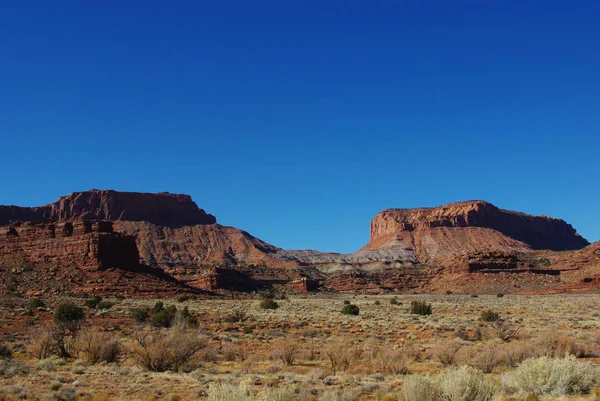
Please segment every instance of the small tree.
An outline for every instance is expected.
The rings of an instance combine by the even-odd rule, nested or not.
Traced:
[[[412,301],[411,304],[410,311],[412,314],[425,315],[431,315],[432,313],[432,306],[426,302],[424,301]]]
[[[359,308],[357,305],[351,304],[347,304],[349,305],[344,305],[343,309],[342,307],[341,313],[347,315],[359,315]]]

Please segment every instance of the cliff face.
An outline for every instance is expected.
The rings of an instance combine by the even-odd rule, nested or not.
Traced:
[[[37,221],[44,220],[60,222],[83,219],[88,220],[109,220],[146,221],[161,226],[176,227],[216,223],[216,218],[198,207],[189,195],[164,193],[152,194],[148,193],[120,192],[109,190],[92,190],[83,192],[76,192],[63,197],[51,204],[38,207],[28,208],[13,206],[0,206],[0,225],[4,225],[14,221]]]
[[[100,221],[80,221],[75,223],[39,223],[31,222],[0,227],[0,256],[10,256],[22,259],[34,264],[51,264],[57,266],[65,266],[87,270],[94,270],[112,268],[135,270],[139,263],[139,256],[134,237],[113,232],[112,222]]]
[[[500,209],[489,203],[482,201],[469,201],[450,204],[434,208],[404,209],[387,209],[377,215],[371,222],[371,238],[365,249],[382,249],[398,247],[412,248],[420,255],[443,253],[452,248],[456,250],[473,250],[485,248],[531,249],[535,250],[544,249],[560,251],[580,249],[590,244],[576,232],[572,226],[561,220],[543,216],[535,216]]]

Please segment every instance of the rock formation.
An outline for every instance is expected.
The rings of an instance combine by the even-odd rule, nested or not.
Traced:
[[[139,263],[139,256],[134,237],[114,232],[112,222],[102,221],[89,221],[85,220],[72,223],[42,223],[34,222],[18,223],[0,228],[0,255],[20,256],[32,264],[38,263],[60,265],[65,265],[86,270],[94,270],[112,268],[135,270]]]
[[[108,220],[145,221],[159,226],[176,227],[203,224],[216,224],[216,218],[198,207],[189,195],[164,193],[155,194],[130,192],[119,192],[111,190],[91,190],[83,192],[77,192],[62,197],[54,203],[44,206],[29,208],[13,206],[0,206],[0,225],[6,225],[13,221],[38,221],[43,220],[61,222],[83,219],[88,220]]]
[[[78,288],[91,292],[143,293],[198,290],[217,291],[256,291],[266,288],[278,288],[285,292],[304,293],[315,290],[376,292],[385,291],[409,291],[508,292],[554,288],[600,287],[600,244],[591,245],[563,220],[503,210],[483,201],[458,202],[434,208],[384,210],[371,221],[371,239],[363,249],[351,254],[282,250],[236,228],[218,225],[214,217],[198,207],[189,196],[165,193],[154,194],[93,190],[74,193],[48,205],[37,207],[0,206],[0,281],[29,283],[26,288],[44,288],[53,283],[55,291]],[[35,286],[36,280],[47,273],[58,280]]]

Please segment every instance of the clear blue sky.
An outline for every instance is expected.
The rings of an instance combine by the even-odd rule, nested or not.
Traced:
[[[282,248],[350,252],[367,243],[371,218],[386,207],[432,206],[465,199],[484,199],[504,208],[562,217],[592,242],[600,238],[600,1],[473,0],[469,1],[386,0],[226,1],[155,2],[151,1],[12,1],[0,3],[0,142],[2,166],[0,204],[36,205],[52,202],[61,195],[93,188],[191,194],[200,207],[217,216],[220,223],[243,229]]]

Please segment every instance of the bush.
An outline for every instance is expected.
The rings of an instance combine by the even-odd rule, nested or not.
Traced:
[[[346,339],[336,338],[332,338],[326,346],[325,353],[330,363],[332,371],[334,375],[339,371],[343,371],[347,370],[350,364],[351,360],[351,355],[350,351],[352,347],[352,343]]]
[[[96,306],[97,309],[105,310],[106,309],[110,309],[113,305],[114,307],[114,303],[107,301],[100,301]]]
[[[148,320],[150,316],[149,311],[150,313],[150,309],[147,307],[139,307],[141,308],[137,308],[131,309],[130,313],[133,318],[139,323],[143,323],[147,321]]]
[[[412,314],[423,315],[431,315],[432,313],[432,306],[425,301],[412,301],[411,304],[410,311]]]
[[[46,306],[44,301],[40,298],[31,298],[29,302],[29,308],[37,308],[44,307]]]
[[[449,401],[489,401],[493,398],[495,391],[494,386],[490,383],[486,381],[482,372],[469,366],[463,366],[457,369],[448,371],[443,374],[440,381],[440,386],[445,399]]]
[[[55,311],[53,319],[55,323],[59,324],[64,323],[71,323],[78,322],[84,319],[84,312],[82,308],[75,305],[69,302],[70,303],[64,303],[59,305]]]
[[[173,305],[154,313],[151,318],[151,323],[153,327],[160,328],[170,328],[177,313],[177,308]]]
[[[0,360],[6,360],[11,359],[13,355],[12,351],[4,342],[0,342]]]
[[[402,393],[404,401],[438,401],[442,399],[441,389],[435,379],[428,376],[411,375],[405,378],[402,388]]]
[[[399,303],[397,299],[397,297],[396,299],[395,297],[391,299],[390,302],[391,305],[399,305]]]
[[[500,298],[504,297],[504,294],[502,293],[498,293],[497,296],[497,298]]]
[[[259,305],[261,309],[269,309],[273,310],[278,308],[279,306],[279,304],[273,299],[269,298],[265,298],[263,299],[262,299]]]
[[[574,356],[570,355],[561,358],[544,357],[527,359],[514,371],[502,375],[502,386],[505,393],[510,394],[518,393],[524,395],[532,392],[538,395],[548,395],[559,396],[571,394],[586,393],[596,384],[597,368],[589,364],[578,361]]]
[[[89,329],[79,335],[76,342],[75,347],[78,352],[83,355],[84,360],[88,363],[93,364],[101,362],[111,363],[116,361],[121,352],[121,346],[118,340],[112,334],[97,331],[93,329]]]
[[[283,340],[275,346],[275,350],[274,355],[281,360],[284,364],[288,366],[293,365],[297,355],[297,341],[291,340]]]
[[[154,305],[152,309],[153,314],[154,313],[157,313],[163,310],[164,306],[163,302],[161,301],[157,301]]]
[[[134,334],[135,345],[133,349],[133,355],[139,365],[147,370],[157,372],[162,372],[170,370],[178,372],[195,370],[201,363],[200,358],[195,358],[199,352],[207,346],[208,340],[204,337],[194,330],[186,329],[185,325],[179,324],[174,326],[166,331],[147,330],[140,332]]]
[[[377,299],[374,303],[374,305],[378,306],[381,305],[380,301],[378,300]]]
[[[351,304],[347,304],[342,308],[341,313],[347,315],[359,315],[359,308],[357,305]]]
[[[92,309],[97,308],[98,304],[102,302],[102,297],[98,296],[93,296],[87,299],[86,298],[85,305],[88,307]]]
[[[247,389],[243,387],[235,385],[222,383],[224,384],[216,384],[210,386],[207,392],[207,396],[206,401],[250,401],[251,398]]]
[[[241,310],[236,310],[230,315],[224,318],[224,322],[231,323],[236,323],[245,321],[247,318],[247,316],[245,312]]]
[[[187,301],[191,299],[192,298],[188,295],[182,295],[177,298],[178,302],[182,303]]]
[[[348,300],[344,300],[343,303],[345,305],[349,305],[351,302]]]
[[[448,366],[454,364],[456,356],[461,347],[459,343],[455,342],[456,341],[449,340],[438,345],[434,350],[435,355],[440,362],[441,362],[443,366]]]
[[[487,310],[483,312],[482,311],[480,318],[481,321],[488,322],[495,322],[499,320],[500,320],[500,318],[499,313],[491,310]]]

